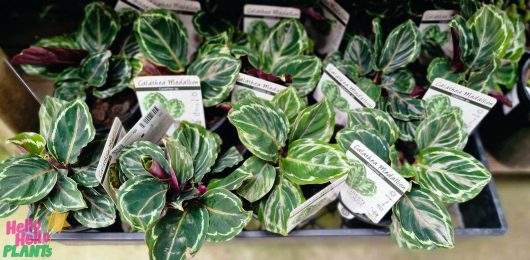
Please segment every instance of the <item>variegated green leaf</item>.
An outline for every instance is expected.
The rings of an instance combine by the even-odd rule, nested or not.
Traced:
[[[405,94],[409,94],[413,91],[416,86],[416,83],[413,76],[411,72],[405,69],[402,69],[388,75],[383,75],[382,80],[382,85],[391,88],[395,91]]]
[[[376,102],[380,99],[382,90],[380,86],[376,85],[373,81],[373,80],[366,78],[362,77],[357,80],[356,85],[369,97]]]
[[[85,100],[86,96],[86,95],[85,89],[88,87],[84,82],[80,81],[57,81],[55,84],[55,88],[54,95],[56,98],[61,99],[67,101],[72,101],[78,98],[84,100]]]
[[[496,57],[503,57],[512,40],[513,30],[513,25],[511,29],[509,24],[505,22],[502,11],[493,5],[484,5],[468,20],[468,24],[474,37],[472,47],[473,53],[473,59],[465,65],[473,69],[478,69],[488,65]]]
[[[9,216],[15,212],[19,207],[18,205],[6,204],[0,204],[0,218],[4,218]]]
[[[377,109],[367,108],[358,109],[352,110],[348,112],[348,122],[347,127],[352,128],[358,125],[363,125],[367,127],[375,130],[379,132],[385,139],[388,144],[392,144],[396,142],[400,134],[399,129],[395,122],[389,114]]]
[[[80,187],[84,198],[88,207],[74,212],[74,218],[80,223],[84,226],[91,228],[99,228],[106,227],[114,223],[116,218],[116,214],[114,204],[110,196],[93,188],[86,188]]]
[[[96,139],[87,145],[82,151],[80,157],[79,155],[80,160],[71,168],[74,173],[72,178],[77,184],[86,187],[96,187],[100,185],[100,183],[96,176],[96,172],[107,138],[106,136],[102,137],[96,137]]]
[[[292,19],[284,19],[276,24],[270,31],[267,37],[262,42],[258,51],[259,68],[267,72],[271,72],[274,67],[285,57],[295,57],[303,53],[305,46],[307,36],[304,27],[298,20]]]
[[[309,139],[300,139],[291,143],[286,157],[280,159],[280,172],[296,184],[321,184],[340,177],[348,172],[349,170],[345,153],[327,143],[321,141]]]
[[[526,39],[525,32],[525,24],[522,22],[520,17],[516,16],[513,22],[514,30],[513,40],[510,39],[510,45],[504,57],[504,58],[515,62],[519,61],[524,52]]]
[[[478,70],[470,73],[466,86],[470,88],[479,92],[487,93],[491,90],[488,88],[488,83],[494,78],[495,72],[500,63],[500,59],[493,59],[492,62]]]
[[[0,191],[0,203],[4,204],[23,205],[34,203],[44,198],[53,189],[58,177],[58,172],[45,160],[39,157],[33,157],[30,155],[16,155],[0,163]]]
[[[34,203],[30,205],[29,204],[30,211],[28,217],[33,220],[35,221],[39,221],[41,222],[41,226],[47,227],[48,225],[48,221],[47,217],[48,217],[54,213],[53,211],[47,208],[44,204],[45,203],[41,201],[41,202]]]
[[[72,179],[67,176],[68,171],[64,170],[60,170],[55,186],[46,198],[44,204],[48,209],[52,209],[55,211],[62,212],[73,211],[81,209],[88,207],[87,206],[80,191],[79,191],[77,187],[77,183]]]
[[[329,55],[324,59],[323,64],[324,69],[328,64],[332,64],[347,77],[354,81],[357,81],[359,77],[357,65],[354,63],[349,61],[343,60],[343,55],[339,52],[334,52]]]
[[[62,107],[68,102],[50,96],[46,96],[39,110],[39,118],[40,134],[47,140],[52,127],[56,117],[59,112],[63,110]]]
[[[77,41],[82,48],[90,52],[100,52],[105,50],[111,45],[120,29],[120,22],[119,18],[113,9],[101,2],[94,2],[85,6],[84,13],[85,13],[77,36]]]
[[[267,199],[259,211],[259,217],[261,222],[266,230],[271,232],[278,233],[285,236],[287,235],[288,222],[290,214],[294,209],[305,201],[305,199],[299,187],[286,178],[279,176],[275,185]]]
[[[181,211],[184,211],[184,203],[187,201],[192,200],[198,198],[202,195],[198,190],[197,188],[192,188],[192,189],[188,191],[182,192],[170,203],[171,206]]]
[[[361,125],[357,125],[351,128],[345,128],[341,130],[337,133],[336,138],[337,142],[341,148],[344,152],[348,151],[353,141],[357,140],[361,142],[384,161],[388,161],[390,148],[384,137],[375,130],[365,126]]]
[[[333,106],[325,99],[320,102],[306,108],[299,112],[299,113],[293,124],[289,133],[289,139],[291,142],[298,139],[306,138],[328,142],[331,138],[333,134],[335,123],[335,111]]]
[[[377,191],[377,187],[373,181],[366,177],[366,169],[364,165],[356,160],[350,160],[351,170],[348,175],[346,179],[346,184],[352,189],[364,196],[370,197],[374,195]]]
[[[415,189],[406,193],[397,204],[393,207],[392,222],[390,229],[392,237],[398,244],[401,248],[416,249],[433,249],[439,247],[452,248],[454,245],[454,232],[450,216],[444,204],[435,197],[434,195],[423,189]]]
[[[389,111],[392,117],[402,120],[406,121],[422,119],[424,116],[424,107],[423,100],[414,98],[408,95],[401,94],[397,92],[393,91],[389,91],[388,95],[389,101]]]
[[[436,95],[424,99],[425,101],[425,112],[427,116],[434,116],[442,114],[446,112],[449,112],[452,106],[451,103],[449,96],[443,95]]]
[[[421,38],[415,24],[410,20],[394,28],[386,40],[377,64],[378,69],[384,72],[384,74],[388,74],[406,66],[408,64],[416,59],[420,52]]]
[[[502,85],[510,89],[515,85],[519,74],[518,73],[518,66],[517,62],[509,61],[499,66],[495,71],[493,76],[493,80],[498,84]]]
[[[236,170],[227,176],[223,178],[219,179],[212,179],[209,183],[207,187],[210,189],[221,188],[229,190],[235,190],[239,188],[243,183],[246,180],[251,178],[252,174],[248,172],[242,171],[238,171],[236,168]]]
[[[156,9],[148,11],[142,14],[135,22],[134,29],[135,36],[141,51],[149,60],[158,65],[166,67],[172,71],[177,72],[183,72],[187,63],[188,33],[186,28],[175,13],[169,10]]]
[[[92,122],[92,118],[87,105],[82,100],[78,99],[64,105],[63,109],[58,114],[53,123],[50,133],[49,141],[47,145],[49,153],[53,156],[60,162],[66,164],[72,164],[76,162],[81,151],[84,147],[94,139],[95,133],[95,129]]]
[[[220,242],[229,240],[233,238],[242,231],[242,230],[249,222],[252,216],[252,212],[243,209],[241,200],[227,189],[220,188],[216,188],[206,192],[202,197],[202,201],[209,214],[209,224],[206,239],[207,241]]]
[[[344,60],[357,64],[358,72],[359,75],[366,75],[370,73],[373,69],[374,64],[374,60],[372,52],[372,45],[366,37],[356,35],[348,44],[344,53]]]
[[[421,122],[421,120],[415,120],[407,121],[399,120],[395,120],[397,126],[398,126],[400,133],[399,139],[405,141],[410,142],[414,141],[416,133],[416,130],[418,126]]]
[[[452,66],[451,62],[448,58],[444,57],[437,57],[431,61],[427,70],[427,78],[429,82],[433,82],[437,78],[442,78],[454,82],[459,82],[463,79],[465,75],[459,72],[456,72]]]
[[[378,60],[381,55],[383,47],[383,34],[381,25],[381,21],[379,17],[377,17],[372,20],[372,33],[374,40],[373,46],[374,60],[374,65]]]
[[[197,183],[210,171],[212,166],[214,166],[218,155],[219,145],[216,140],[215,134],[209,131],[200,125],[187,122],[181,122],[179,128],[173,133],[173,137],[184,147],[191,157],[193,164],[193,168],[194,174],[192,175]]]
[[[263,100],[260,101],[256,98],[247,98],[245,103],[233,107],[228,114],[228,118],[232,124],[236,127],[240,140],[251,153],[264,160],[276,162],[278,159],[279,151],[284,146],[287,139],[289,124],[287,116],[269,101]]]
[[[126,56],[120,56],[118,57],[112,57],[110,60],[108,74],[107,78],[104,85],[99,88],[94,88],[92,92],[95,97],[104,99],[112,96],[122,91],[128,87],[131,81],[132,77],[132,67],[131,63]]]
[[[111,55],[111,51],[100,52],[92,53],[82,60],[80,66],[79,71],[79,75],[89,86],[100,87],[104,85],[106,81],[109,68],[109,62]]]
[[[230,94],[237,80],[241,66],[241,62],[229,55],[224,55],[219,54],[215,55],[210,55],[202,56],[190,65],[187,71],[187,75],[197,75],[200,79],[204,106],[208,107],[216,105],[225,100]]]
[[[141,176],[137,176],[126,181],[116,193],[116,199],[117,207],[123,220],[132,227],[141,231],[145,232],[151,224],[155,223],[159,219],[166,202],[166,194],[169,188],[168,184],[160,181],[150,176],[143,175]]]
[[[215,163],[212,168],[211,172],[214,173],[222,172],[224,170],[228,168],[230,168],[240,163],[244,159],[240,153],[235,146],[232,146],[219,157],[217,159]]]
[[[44,152],[46,147],[46,141],[44,137],[39,134],[34,133],[30,132],[23,132],[7,140],[7,142],[11,143],[23,149],[29,153],[33,154],[38,155]]]
[[[463,148],[467,142],[467,130],[461,117],[461,113],[458,109],[451,112],[427,117],[422,123],[420,123],[416,130],[415,141],[419,150],[430,147],[444,147],[459,150],[463,149]]]
[[[421,169],[418,173],[416,180],[421,186],[429,190],[445,203],[459,203],[467,201],[476,196],[491,179],[491,175],[487,169],[477,160],[467,153],[448,148],[428,148],[420,151],[418,158],[418,163]]]
[[[168,138],[164,140],[164,144],[166,148],[167,156],[169,160],[171,168],[174,172],[179,185],[182,185],[186,183],[194,177],[194,163],[193,158],[188,151],[188,149],[180,143],[177,139]],[[196,175],[196,182],[199,183],[202,177],[197,179]]]
[[[144,141],[138,141],[129,146],[124,148],[121,152],[118,158],[120,173],[124,175],[128,178],[133,178],[134,176],[147,175],[151,175],[145,169],[141,159],[142,156],[150,156],[154,160],[161,164],[166,173],[170,173],[170,168],[168,163],[165,158],[163,150],[158,146],[150,142]]]
[[[289,120],[289,122],[292,126],[297,116],[307,105],[304,99],[301,98],[297,93],[296,89],[292,87],[288,87],[281,91],[275,95],[272,101],[275,105],[283,111]]]
[[[322,64],[319,58],[315,56],[302,56],[290,57],[286,57],[278,61],[272,69],[271,73],[279,77],[283,77],[288,73],[291,77],[293,83],[289,84],[295,88],[300,96],[306,96],[315,88],[318,83],[320,76],[321,76]]]
[[[252,156],[244,162],[244,164],[235,171],[239,171],[244,172],[252,176],[248,179],[237,189],[237,193],[248,201],[252,203],[257,201],[266,195],[273,187],[276,176],[276,170],[273,166],[262,160],[254,156]]]
[[[170,259],[181,260],[186,259],[188,254],[195,255],[202,246],[207,234],[209,223],[208,211],[204,208],[197,208],[193,207],[180,211],[169,209],[161,219],[146,232],[145,239],[147,245],[149,249],[149,253],[150,259],[157,260],[162,259],[166,260]]]
[[[449,22],[448,26],[458,34],[458,45],[460,53],[460,58],[463,62],[468,63],[473,59],[474,48],[473,45],[474,37],[473,33],[466,20],[461,16],[457,15]]]

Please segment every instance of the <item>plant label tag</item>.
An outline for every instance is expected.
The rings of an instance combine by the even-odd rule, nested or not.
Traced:
[[[366,175],[354,176],[360,179],[355,179],[356,186],[351,188],[347,181],[340,193],[340,199],[344,207],[353,213],[363,214],[369,218],[373,223],[378,223],[392,207],[409,188],[409,183],[398,173],[358,140],[355,140],[346,152],[346,156],[351,159],[355,159],[364,164]]]
[[[261,21],[265,22],[269,28],[275,25],[282,19],[287,18],[300,19],[301,13],[300,9],[296,8],[275,6],[266,5],[262,5],[246,4],[244,7],[244,11],[243,28],[246,33],[248,29],[252,27],[255,22]]]
[[[149,0],[159,8],[171,10],[179,17],[183,24],[187,28],[188,36],[188,59],[192,60],[194,54],[202,41],[202,37],[197,33],[193,24],[193,16],[201,10],[200,2],[196,1],[184,0]]]
[[[119,10],[125,8],[131,8],[140,11],[155,9],[158,7],[152,3],[148,0],[118,0],[115,6],[115,10]]]
[[[156,143],[167,133],[169,128],[174,125],[175,122],[172,116],[163,107],[160,102],[156,101],[147,111],[142,117],[127,133],[116,145],[111,152],[111,156],[117,157],[123,148],[137,141],[144,140]]]
[[[110,197],[115,201],[115,195],[110,183],[108,174],[110,166],[116,162],[117,157],[111,155],[112,148],[125,136],[126,132],[121,122],[118,118],[115,118],[112,125],[108,135],[98,164],[96,170],[96,177]]]
[[[148,108],[157,100],[173,118],[176,121],[174,126],[168,130],[169,135],[178,125],[179,121],[185,121],[206,126],[200,81],[199,77],[195,76],[147,76],[143,77],[135,77],[134,82],[136,93],[142,114],[144,115],[148,112]]]
[[[429,28],[434,26],[438,27],[440,32],[446,34],[447,38],[442,45],[441,48],[445,54],[449,57],[453,57],[453,42],[452,38],[448,24],[453,17],[457,13],[453,10],[426,10],[423,15],[421,22],[419,26],[419,29],[422,34],[426,32]]]
[[[463,86],[441,78],[436,78],[428,89],[423,98],[424,99],[437,95],[445,95],[450,98],[452,106],[460,108],[462,111],[462,118],[467,127],[468,133],[471,133],[473,130],[487,114],[491,108],[495,105],[497,101],[495,98]]]
[[[319,101],[325,98],[335,107],[335,122],[339,125],[345,125],[347,120],[347,111],[354,109],[366,107],[369,108],[373,108],[376,106],[376,102],[372,99],[338,69],[334,65],[330,63],[326,67],[322,76],[314,92],[313,96],[315,100]]]
[[[336,200],[339,194],[342,189],[346,179],[346,176],[345,176],[333,182],[317,193],[303,203],[297,207],[290,213],[288,221],[288,226],[287,231],[289,232],[295,228],[295,227],[315,214],[327,205],[332,202]]]
[[[338,3],[333,0],[322,0],[319,5],[323,11],[323,15],[326,20],[322,21],[317,21],[309,19],[306,21],[305,26],[308,34],[315,42],[315,49],[317,53],[324,55],[338,50],[348,23],[350,17],[348,12],[344,9]]]
[[[275,95],[287,87],[265,80],[245,74],[239,73],[238,78],[234,87],[232,94],[231,101],[234,103],[246,97],[253,96],[261,98],[267,100],[272,100]]]

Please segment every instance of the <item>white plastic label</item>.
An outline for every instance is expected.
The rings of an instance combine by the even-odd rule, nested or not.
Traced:
[[[340,193],[340,198],[345,207],[352,213],[363,214],[367,216],[373,223],[378,223],[391,208],[409,188],[409,183],[398,173],[358,140],[355,140],[346,152],[346,156],[351,159],[356,159],[364,165],[366,172],[366,179],[361,182],[372,182],[375,187],[375,191],[371,192],[370,194],[362,193],[351,187],[344,185]]]
[[[235,103],[239,99],[240,99],[249,95],[258,97],[264,99],[271,101],[275,95],[287,87],[274,83],[255,77],[240,73],[239,73],[237,81],[232,92],[231,101]]]
[[[118,0],[115,6],[115,10],[119,10],[123,8],[130,8],[135,9],[141,11],[143,11],[157,8],[157,6],[147,0]]]
[[[112,125],[106,140],[98,165],[96,169],[96,177],[97,179],[105,190],[111,197],[115,201],[115,195],[109,183],[109,179],[108,172],[109,168],[116,160],[117,156],[113,156],[111,153],[112,149],[123,137],[126,133],[126,132],[121,122],[118,118],[115,118]]]
[[[435,26],[439,28],[441,32],[446,32],[448,37],[445,43],[441,47],[445,54],[449,57],[453,57],[453,45],[452,38],[448,24],[453,17],[457,13],[453,10],[429,10],[424,12],[419,28],[421,32],[425,31],[428,27]]]
[[[297,8],[285,7],[262,5],[246,4],[244,7],[244,17],[243,24],[244,32],[247,32],[247,30],[253,22],[259,20],[263,21],[270,27],[272,27],[282,19],[285,18],[290,18],[299,19],[301,15],[301,11]]]
[[[451,106],[458,107],[462,110],[462,118],[467,127],[468,133],[471,133],[473,130],[487,114],[492,107],[496,104],[497,100],[492,97],[471,89],[452,82],[441,78],[436,78],[428,89],[423,98],[424,99],[437,95],[445,95],[449,97],[451,101]]]
[[[323,0],[319,3],[323,11],[323,15],[330,23],[331,29],[327,34],[323,34],[316,29],[312,21],[308,20],[305,24],[305,26],[309,35],[315,42],[315,49],[318,54],[327,54],[338,50],[349,20],[349,13],[341,7],[338,3],[333,0]]]
[[[338,69],[334,65],[330,63],[326,67],[324,72],[314,92],[313,97],[318,101],[322,100],[325,96],[335,107],[335,122],[339,125],[346,125],[347,116],[346,111],[363,107],[372,108],[376,107],[376,102],[373,100]]]

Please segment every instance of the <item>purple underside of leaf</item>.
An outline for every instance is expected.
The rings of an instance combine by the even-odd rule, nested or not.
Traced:
[[[291,83],[292,80],[290,75],[286,73],[285,76],[285,80],[281,78],[271,74],[269,74],[263,71],[258,69],[252,68],[247,71],[247,74],[251,76],[255,77],[271,82],[282,85],[286,85],[287,83]]]
[[[160,163],[159,164],[156,160],[152,160],[151,166],[147,171],[153,175],[155,177],[159,179],[168,179],[168,175],[163,168]]]
[[[413,98],[418,98],[423,96],[427,90],[428,89],[426,89],[421,86],[418,85],[416,86],[415,87],[410,94],[410,96],[415,97]]]
[[[170,176],[171,176],[170,180],[170,184],[174,190],[179,191],[179,186],[178,181],[175,174],[174,170],[171,167],[170,169]]]
[[[71,49],[50,47],[46,47],[32,46],[32,47],[25,49],[19,54],[14,57],[11,61],[13,64],[20,65],[40,65],[44,66],[64,64],[67,65],[75,65],[80,63],[82,59],[86,57],[88,53],[84,50],[78,49]]]
[[[232,108],[233,107],[227,104],[220,104],[218,105],[217,106],[217,107],[225,111],[230,111]]]
[[[322,14],[318,12],[312,7],[309,7],[305,8],[301,8],[301,12],[305,15],[309,17],[313,20],[319,22],[325,21],[326,19]]]
[[[144,60],[142,63],[142,70],[139,74],[139,76],[154,76],[171,75],[175,75],[177,74],[171,71],[166,67],[157,65],[148,60]]]
[[[508,97],[501,93],[493,91],[490,91],[488,94],[493,97],[497,99],[498,101],[504,105],[505,105],[511,108],[513,106],[512,102]]]
[[[208,190],[206,186],[202,184],[199,184],[197,188],[198,191],[202,194],[206,193]]]

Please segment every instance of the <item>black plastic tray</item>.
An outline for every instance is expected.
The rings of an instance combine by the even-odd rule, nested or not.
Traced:
[[[507,228],[507,224],[499,200],[494,181],[492,180],[477,197],[465,203],[459,205],[464,227],[455,229],[456,236],[494,236],[506,234]],[[354,219],[343,223],[342,228],[334,229],[322,229],[324,228],[310,229],[306,228],[292,231],[289,235],[291,237],[314,237],[337,236],[386,236],[390,234],[388,228],[377,227]],[[128,233],[112,231],[108,232],[104,230],[88,230],[75,233],[65,232],[54,235],[54,240],[121,240],[125,241],[144,240],[144,233]],[[488,167],[481,140],[477,132],[470,136],[470,138],[465,150],[483,163]],[[264,231],[244,231],[238,235],[239,238],[270,237],[280,237],[279,235]]]

